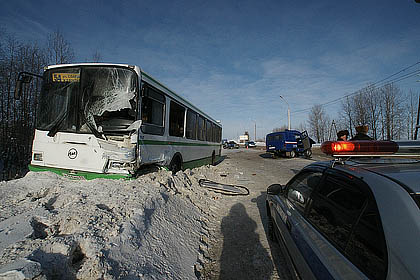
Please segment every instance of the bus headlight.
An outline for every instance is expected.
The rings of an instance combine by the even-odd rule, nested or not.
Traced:
[[[43,161],[43,154],[41,153],[36,153],[34,152],[33,156],[33,160],[36,161]]]
[[[120,162],[110,162],[110,164],[109,168],[112,169],[122,169],[126,168],[126,163]]]
[[[113,173],[126,174],[131,173],[129,172],[133,170],[133,164],[125,162],[115,161],[110,161],[108,165],[108,172]]]

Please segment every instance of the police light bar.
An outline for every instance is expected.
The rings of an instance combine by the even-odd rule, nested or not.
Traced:
[[[362,156],[399,156],[420,157],[420,141],[385,141],[363,140],[356,141],[327,141],[321,144],[321,150],[323,153],[337,157],[342,157],[349,156],[353,157]]]

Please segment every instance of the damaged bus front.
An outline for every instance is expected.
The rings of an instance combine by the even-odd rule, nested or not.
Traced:
[[[90,65],[75,65],[53,66],[47,67],[43,77],[43,84],[39,98],[35,133],[32,151],[32,159],[30,169],[34,170],[53,169],[60,169],[61,173],[72,175],[80,175],[80,171],[96,174],[118,174],[122,177],[132,174],[138,168],[137,145],[138,131],[141,121],[137,120],[138,112],[139,74],[140,70],[126,65]]]

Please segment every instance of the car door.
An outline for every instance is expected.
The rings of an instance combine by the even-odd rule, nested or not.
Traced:
[[[311,194],[313,190],[322,178],[322,170],[305,170],[294,177],[287,185],[284,193],[280,195],[276,198],[277,202],[274,208],[275,210],[272,216],[284,242],[290,256],[300,276],[304,279],[315,279],[314,275],[311,270],[301,250],[305,250],[306,249],[301,247],[302,233],[300,226],[301,220],[307,204],[309,203]]]
[[[296,230],[301,232],[304,236],[300,246],[306,260],[317,278],[322,279],[385,279],[387,267],[387,256],[384,235],[377,207],[373,196],[368,186],[361,180],[349,174],[329,168],[325,173],[324,179],[312,193],[310,204],[306,209],[304,219],[300,220]]]

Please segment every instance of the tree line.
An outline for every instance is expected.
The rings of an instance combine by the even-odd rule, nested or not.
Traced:
[[[41,80],[35,79],[28,86],[24,87],[20,100],[14,100],[14,90],[17,78],[19,72],[24,71],[40,75],[43,73],[43,67],[52,64],[70,63],[74,61],[74,51],[71,45],[64,37],[60,31],[56,31],[48,35],[44,42],[24,42],[18,39],[4,30],[0,30],[0,180],[6,180],[22,176],[27,170],[27,166],[31,159],[31,148],[34,132],[36,118],[37,102],[37,97],[41,89]]]
[[[417,121],[417,117],[419,94],[410,89],[408,93],[404,93],[397,85],[391,83],[380,87],[371,84],[360,90],[355,94],[347,97],[341,101],[339,114],[332,118],[327,112],[325,108],[321,105],[314,105],[309,112],[307,124],[308,124],[310,135],[319,143],[328,140],[335,140],[337,131],[348,129],[351,138],[355,133],[355,126],[366,125],[369,127],[369,136],[376,140],[397,140],[406,139],[410,140],[414,139],[414,132]]]

